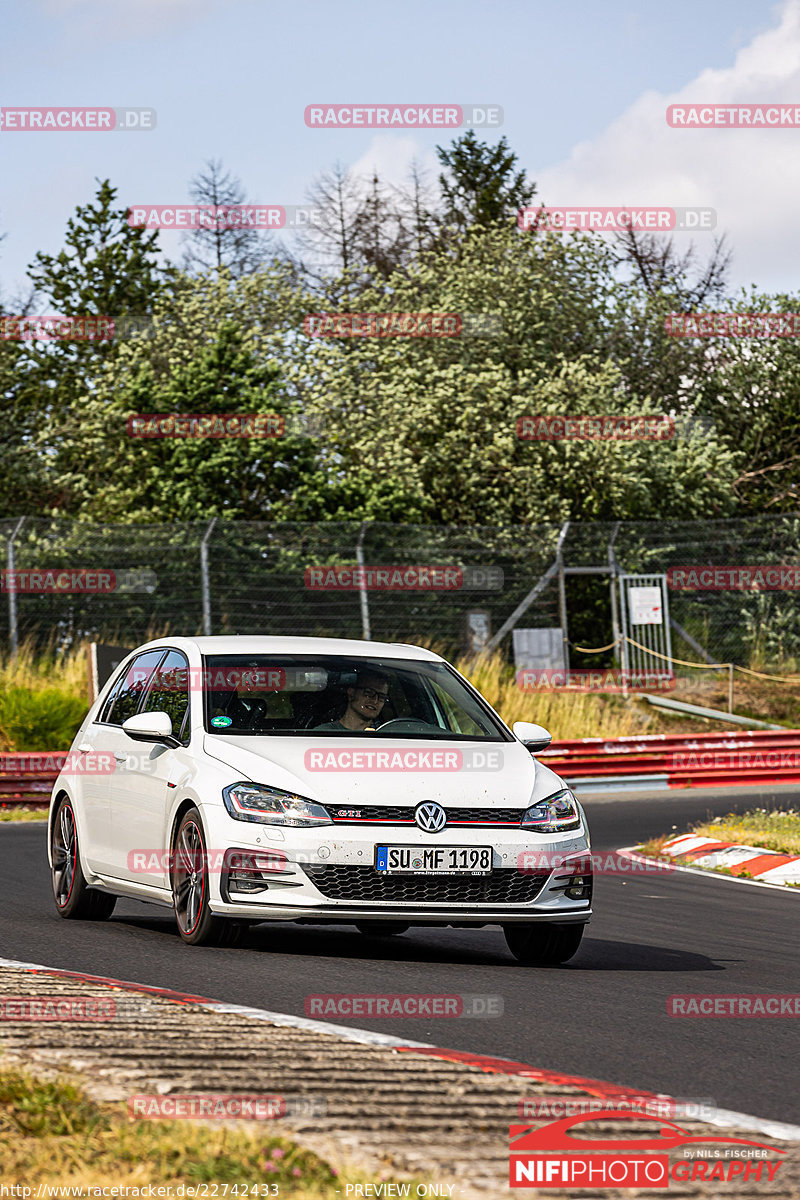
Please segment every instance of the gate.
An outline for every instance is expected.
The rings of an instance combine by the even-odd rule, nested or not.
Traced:
[[[632,674],[659,672],[672,674],[672,655],[668,592],[665,573],[643,575],[625,574],[618,575],[622,640],[620,647],[620,659],[623,670]],[[635,641],[639,645],[632,645],[628,639]]]

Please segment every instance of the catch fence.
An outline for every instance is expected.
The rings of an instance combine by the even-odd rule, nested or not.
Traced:
[[[574,522],[519,526],[437,526],[376,522],[258,523],[221,520],[180,524],[116,525],[22,517],[0,521],[0,560],[3,570],[0,604],[0,636],[10,648],[23,642],[67,648],[86,639],[133,646],[160,633],[315,635],[431,643],[450,653],[488,643],[512,655],[513,631],[553,631],[556,642],[566,638],[568,667],[588,667],[619,663],[619,629],[652,647],[652,626],[637,624],[635,607],[628,611],[621,576],[661,581],[669,654],[696,662],[757,662],[779,670],[800,657],[800,513],[720,521]],[[756,576],[703,576],[712,586],[688,587],[678,568],[783,568],[774,589],[751,586]],[[591,655],[576,648],[607,647]]]

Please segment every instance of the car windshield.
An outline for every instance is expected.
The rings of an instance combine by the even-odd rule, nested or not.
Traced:
[[[446,663],[322,655],[310,656],[215,655],[204,657],[205,728],[210,733],[224,735],[341,737],[376,736],[396,738],[505,741],[512,740],[485,702],[470,690]]]

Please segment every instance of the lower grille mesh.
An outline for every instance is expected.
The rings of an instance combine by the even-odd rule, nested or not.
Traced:
[[[377,872],[372,866],[352,866],[344,864],[306,865],[304,871],[323,895],[331,899],[359,902],[387,901],[417,903],[467,903],[498,904],[531,902],[537,897],[548,877],[548,873],[524,873],[511,869],[499,869],[486,876],[434,876],[388,875]]]

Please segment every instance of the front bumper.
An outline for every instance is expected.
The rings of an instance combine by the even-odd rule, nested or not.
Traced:
[[[212,879],[208,905],[214,913],[257,920],[320,920],[350,922],[365,919],[437,924],[477,925],[515,922],[586,923],[592,915],[590,883],[587,898],[575,900],[565,895],[565,882],[573,873],[563,860],[589,851],[588,830],[583,826],[574,832],[545,835],[515,829],[486,827],[469,829],[451,827],[434,836],[407,826],[323,826],[311,829],[274,827],[231,821],[226,812],[215,809],[208,832],[210,844],[222,844],[283,857],[280,868],[266,872],[264,890],[243,893],[236,890],[225,870]],[[381,876],[373,869],[377,844],[424,846],[435,844],[492,847],[492,874],[487,876]],[[556,869],[518,870],[522,855],[532,850],[557,857]],[[579,873],[590,880],[589,871]]]

